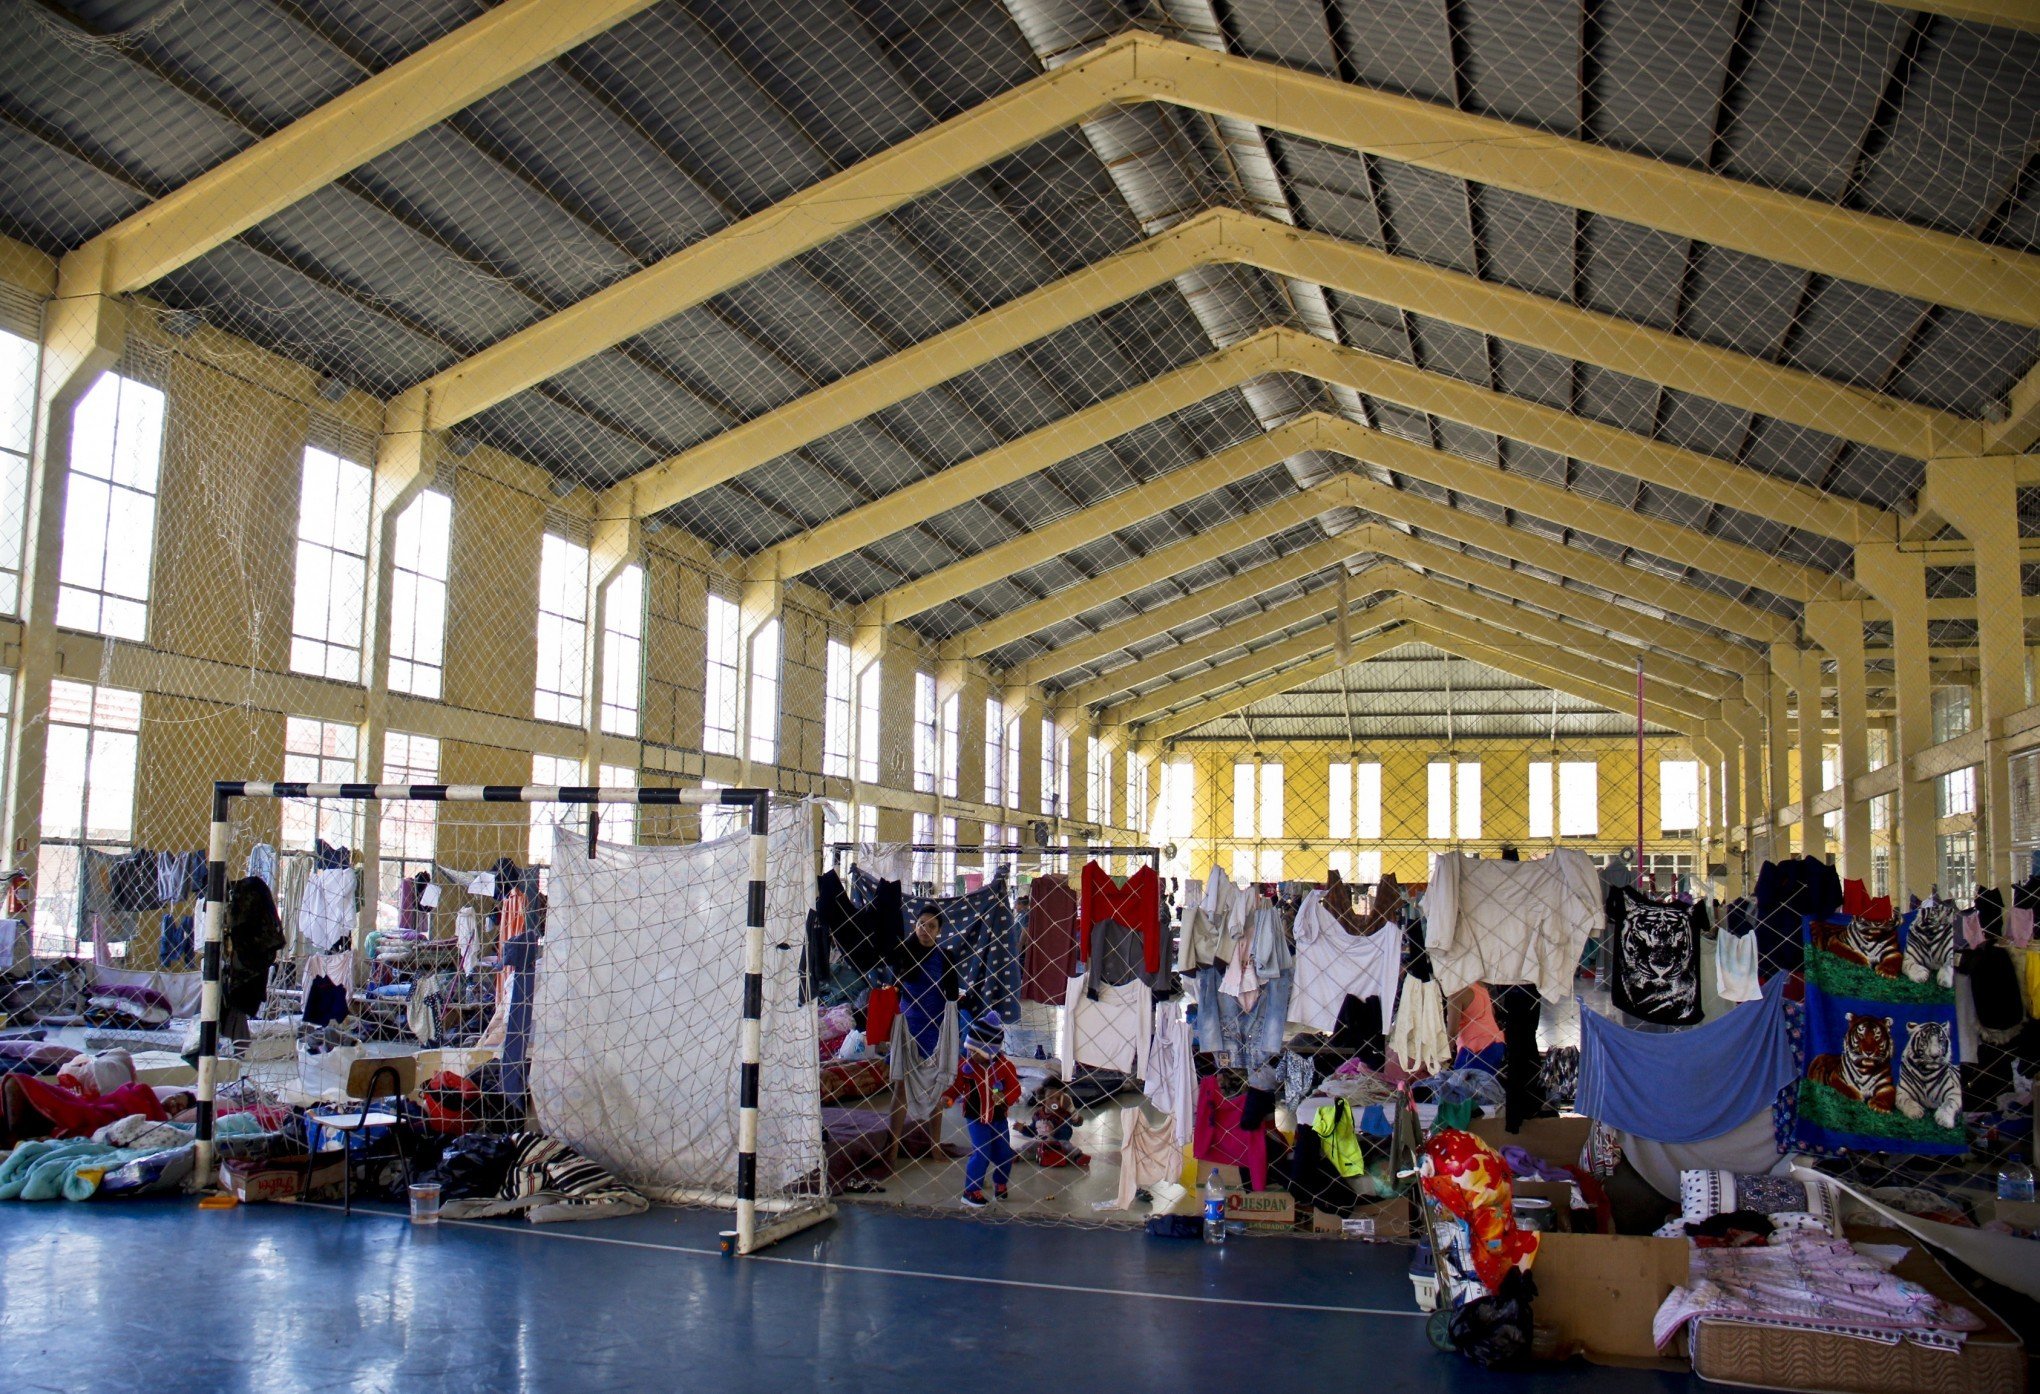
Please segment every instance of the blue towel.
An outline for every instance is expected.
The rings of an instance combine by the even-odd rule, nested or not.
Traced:
[[[1796,1068],[1783,1011],[1784,974],[1765,985],[1764,996],[1700,1026],[1672,1032],[1644,1032],[1628,1029],[1591,1010],[1581,1012],[1582,1042],[1576,1111],[1644,1139],[1666,1143],[1697,1143],[1729,1132],[1772,1103],[1777,1093],[1795,1078]]]

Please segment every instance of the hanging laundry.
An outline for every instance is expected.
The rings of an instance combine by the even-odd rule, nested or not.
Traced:
[[[1452,1061],[1452,1045],[1446,1031],[1443,997],[1436,984],[1410,977],[1404,980],[1400,1002],[1396,1009],[1389,1044],[1390,1051],[1407,1072],[1419,1076],[1443,1071]]]
[[[1689,1026],[1702,1019],[1699,950],[1701,931],[1692,908],[1674,902],[1648,899],[1630,887],[1610,894],[1607,905],[1614,939],[1613,1001],[1617,1009],[1651,1025]]]
[[[1917,983],[1903,973],[1902,926],[1888,919],[1843,915],[1809,922],[1805,950],[1805,1075],[1797,1090],[1795,1143],[1806,1150],[1829,1152],[1843,1149],[1954,1155],[1968,1150],[1960,1115],[1962,1092],[1956,1064],[1956,1015],[1953,990],[1934,980]]]
[[[1354,1118],[1349,1100],[1338,1098],[1320,1106],[1310,1126],[1318,1137],[1326,1159],[1340,1177],[1351,1178],[1363,1174],[1366,1168],[1365,1156],[1356,1133]]]
[[[1061,1005],[1077,952],[1078,898],[1063,876],[1037,876],[1029,885],[1029,909],[1023,945],[1023,974],[1020,994],[1023,1000]]]
[[[1108,1070],[1136,1078],[1144,1077],[1148,1069],[1148,1050],[1152,1037],[1152,993],[1139,978],[1118,986],[1104,986],[1094,995],[1087,991],[1088,979],[1081,975],[1069,979],[1066,991],[1066,1006],[1059,1029],[1057,1049],[1065,1080],[1073,1079],[1079,1066]]]
[[[1172,1121],[1178,1147],[1191,1141],[1196,1095],[1196,1077],[1189,1024],[1181,1002],[1163,1004],[1157,1008],[1142,1084],[1145,1096]]]
[[[298,933],[315,952],[330,953],[351,939],[355,916],[355,871],[351,868],[314,871],[308,878],[298,920]]]
[[[1097,862],[1086,862],[1080,874],[1079,955],[1088,960],[1091,954],[1091,940],[1094,928],[1107,921],[1115,922],[1139,935],[1143,946],[1143,971],[1151,975],[1160,971],[1162,958],[1159,878],[1154,866],[1141,866],[1123,882],[1117,882]]]
[[[890,1039],[889,1068],[893,1086],[900,1091],[908,1121],[921,1121],[941,1109],[943,1094],[956,1079],[960,1056],[958,1014],[955,1002],[944,1004],[935,1040],[925,1053],[916,1043],[903,1013],[894,1016]]]
[[[1273,1120],[1265,1117],[1257,1128],[1247,1128],[1241,1123],[1247,1102],[1245,1091],[1231,1097],[1225,1094],[1218,1074],[1210,1075],[1200,1082],[1193,1134],[1193,1156],[1198,1160],[1244,1168],[1252,1190],[1266,1190],[1268,1166],[1267,1135]]]
[[[1392,1024],[1395,986],[1401,959],[1400,934],[1351,934],[1327,905],[1328,891],[1313,891],[1306,895],[1295,919],[1294,977],[1288,1014],[1291,1023],[1315,1031],[1330,1032],[1336,1029],[1341,1006],[1348,996],[1380,1001],[1385,1024]]]
[[[1580,1068],[1575,1107],[1580,1114],[1647,1139],[1669,1143],[1697,1142],[1729,1132],[1763,1109],[1794,1077],[1796,1066],[1783,1013],[1785,977],[1781,974],[1768,984],[1762,999],[1700,1026],[1669,1032],[1629,1029],[1595,1012],[1583,1012]]]
[[[1731,1003],[1755,1000],[1762,995],[1755,933],[1736,933],[1724,928],[1716,938],[1714,956],[1719,996]]]
[[[1504,862],[1448,852],[1434,856],[1426,899],[1427,947],[1436,980],[1448,994],[1477,982],[1534,984],[1549,1000],[1568,995],[1587,938],[1604,920],[1603,894],[1596,868],[1582,852],[1563,847],[1534,862]]]
[[[1019,925],[1003,867],[991,882],[967,894],[945,897],[907,897],[902,900],[901,932],[908,932],[923,908],[933,907],[943,920],[940,944],[955,969],[959,991],[974,1012],[996,1011],[1003,1017],[1018,1018],[1020,988]],[[865,885],[877,885],[860,869],[853,873],[853,896],[866,901]]]
[[[1131,1209],[1137,1200],[1136,1192],[1174,1181],[1181,1171],[1181,1142],[1177,1140],[1169,1120],[1151,1124],[1139,1106],[1133,1105],[1121,1109],[1122,1135],[1119,1185],[1111,1209]]]

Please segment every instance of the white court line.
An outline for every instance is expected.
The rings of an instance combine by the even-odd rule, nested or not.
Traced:
[[[766,1263],[850,1273],[1119,1298],[1328,1314],[1427,1319],[1427,1312],[1324,1304],[1289,1303],[1252,1299],[1120,1289],[844,1263],[756,1253],[735,1263]],[[521,1229],[483,1220],[440,1220],[440,1226],[469,1228],[516,1237],[570,1241],[725,1259],[720,1249],[664,1244],[542,1229]],[[363,1210],[363,1215],[409,1222],[402,1211]],[[339,1212],[342,1208],[319,1202],[296,1202],[299,1208]]]

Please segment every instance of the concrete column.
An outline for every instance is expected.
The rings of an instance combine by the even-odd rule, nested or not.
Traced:
[[[56,611],[74,410],[102,373],[115,366],[125,342],[124,308],[100,294],[60,294],[44,306],[40,377],[27,492],[20,612],[23,620],[21,654],[15,677],[15,719],[8,759],[10,776],[7,835],[15,866],[35,878],[38,862],[50,689],[56,665]]]
[[[1715,851],[1726,868],[1724,895],[1731,898],[1742,893],[1744,879],[1742,861],[1735,847],[1737,831],[1743,825],[1742,788],[1738,768],[1746,752],[1738,731],[1727,721],[1708,723],[1710,738],[1722,753],[1720,769],[1720,840]]]
[[[1893,543],[1859,543],[1855,553],[1855,580],[1892,612],[1895,709],[1891,754],[1899,775],[1892,829],[1898,843],[1894,890],[1901,894],[1923,894],[1939,875],[1934,781],[1912,779],[1911,757],[1933,743],[1932,682],[1924,561]]]
[[[611,583],[640,556],[640,539],[637,519],[597,519],[591,529],[587,613],[590,619],[584,671],[584,690],[587,694],[583,759],[584,779],[591,785],[599,784],[599,769],[604,760],[605,741],[618,738],[605,736],[601,717],[610,615]],[[635,768],[639,762],[633,757],[629,762]]]
[[[1768,855],[1774,860],[1782,859],[1791,852],[1791,838],[1781,816],[1791,803],[1792,773],[1792,734],[1788,700],[1792,688],[1787,673],[1796,673],[1796,655],[1788,648],[1773,645],[1765,690],[1765,703],[1767,714],[1767,763],[1768,771],[1767,806],[1771,811],[1772,836]],[[1790,662],[1781,666],[1780,653],[1790,656]]]
[[[1839,779],[1843,794],[1840,847],[1837,862],[1841,876],[1869,882],[1871,861],[1869,803],[1854,796],[1855,783],[1868,773],[1868,727],[1862,605],[1856,601],[1820,601],[1806,603],[1803,620],[1809,637],[1835,659],[1838,721]]]
[[[1822,786],[1821,754],[1823,741],[1821,702],[1820,653],[1816,650],[1803,650],[1787,645],[1772,645],[1771,654],[1772,669],[1777,678],[1793,691],[1798,703],[1793,742],[1799,771],[1798,842],[1801,853],[1815,858],[1824,855],[1824,834],[1813,806]]]
[[[1986,752],[1979,783],[1984,805],[1979,818],[1983,846],[1978,849],[1978,883],[1995,885],[2015,874],[2011,848],[2009,763],[2002,744],[2004,720],[2025,704],[2025,643],[2014,457],[1930,459],[1925,492],[1926,507],[1958,528],[1974,547],[1981,707],[1978,723],[1985,732]]]
[[[1019,769],[1019,807],[1015,821],[1024,829],[1030,822],[1043,819],[1042,802],[1041,759],[1042,753],[1041,724],[1048,711],[1037,692],[1026,687],[1007,690],[1005,702],[1009,718],[1015,722]]]

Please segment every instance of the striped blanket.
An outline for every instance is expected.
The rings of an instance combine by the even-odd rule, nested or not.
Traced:
[[[586,1220],[640,1213],[648,1209],[650,1201],[565,1144],[536,1133],[524,1133],[514,1138],[514,1151],[495,1196],[448,1200],[441,1213],[450,1219],[494,1217],[521,1213],[534,1223]]]

